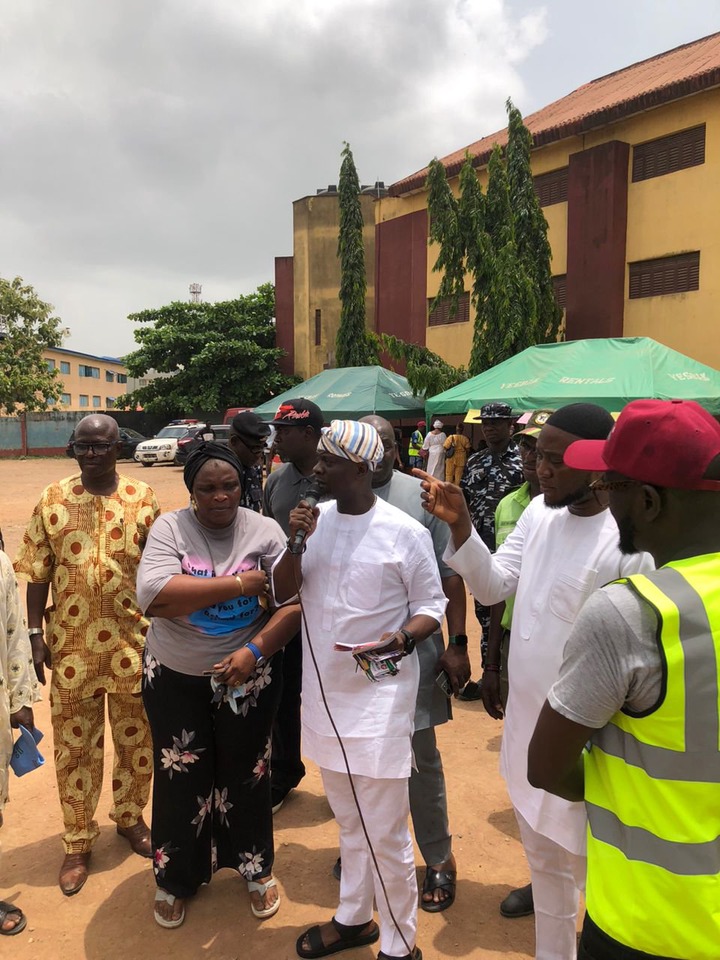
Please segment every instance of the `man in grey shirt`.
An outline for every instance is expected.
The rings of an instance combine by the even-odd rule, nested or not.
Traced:
[[[304,497],[314,479],[313,468],[317,460],[317,448],[324,420],[323,413],[315,403],[304,398],[290,399],[281,405],[272,424],[275,428],[275,446],[284,464],[267,477],[263,498],[263,514],[277,521],[287,535],[289,531],[289,513]],[[273,730],[272,759],[272,801],[274,814],[279,810],[291,790],[299,784],[306,772],[301,755],[302,640],[299,632],[285,647],[283,659],[283,689]]]
[[[369,423],[378,430],[385,452],[383,461],[373,474],[372,487],[375,494],[425,526],[431,535],[445,594],[449,601],[446,611],[450,643],[446,651],[441,630],[417,647],[420,665],[420,680],[415,716],[415,731],[412,742],[415,765],[409,781],[410,805],[415,836],[427,868],[420,907],[428,912],[439,912],[451,906],[455,898],[456,882],[456,867],[449,828],[444,774],[434,728],[451,718],[450,700],[436,683],[436,675],[442,671],[447,672],[454,694],[458,694],[471,675],[466,631],[466,597],[463,579],[441,560],[449,539],[449,528],[422,508],[420,481],[393,469],[396,459],[396,437],[391,424],[381,417],[367,416],[360,421]]]
[[[609,494],[610,509],[618,525],[620,549],[626,554],[648,549],[659,569],[605,587],[586,602],[568,638],[561,670],[543,705],[528,752],[528,779],[536,786],[570,800],[584,800],[588,817],[587,909],[578,955],[583,960],[683,957],[716,960],[720,939],[718,904],[718,730],[720,726],[717,673],[720,648],[720,426],[707,411],[692,401],[638,400],[625,406],[607,442],[576,441],[563,454],[568,466],[602,473],[592,489]]]

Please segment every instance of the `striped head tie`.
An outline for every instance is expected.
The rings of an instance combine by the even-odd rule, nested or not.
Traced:
[[[333,420],[328,428],[322,435],[318,445],[318,452],[324,452],[356,462],[366,462],[374,469],[381,464],[384,454],[384,448],[378,432],[372,425],[351,420]]]

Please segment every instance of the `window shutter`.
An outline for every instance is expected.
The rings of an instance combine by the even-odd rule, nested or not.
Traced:
[[[532,180],[541,206],[547,206],[567,201],[568,175],[568,166],[536,176]]]
[[[633,148],[632,181],[636,182],[662,176],[693,166],[705,164],[705,123],[695,127],[637,145]]]
[[[629,298],[632,299],[688,292],[699,289],[699,270],[700,252],[696,251],[673,256],[629,263]]]
[[[437,303],[435,309],[431,309],[434,302],[433,298],[428,299],[428,326],[444,325],[469,321],[469,317],[470,297],[468,292],[464,292],[459,298],[457,311],[454,316],[450,317],[450,298],[444,298]]]

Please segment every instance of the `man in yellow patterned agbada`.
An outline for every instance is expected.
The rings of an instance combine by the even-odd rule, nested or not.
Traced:
[[[154,493],[146,484],[115,472],[120,446],[118,424],[107,415],[90,415],[77,424],[72,447],[81,471],[47,487],[36,506],[14,565],[19,576],[29,581],[27,595],[28,627],[38,679],[45,684],[44,667],[52,668],[51,701],[56,773],[65,827],[63,838],[65,854],[58,881],[64,895],[77,894],[87,879],[92,846],[99,833],[95,813],[102,785],[106,700],[115,753],[112,778],[113,802],[110,817],[138,855],[152,857],[150,833],[141,815],[149,797],[152,770],[151,739],[140,695],[142,652],[147,625],[139,610],[135,590],[136,571],[147,535],[159,509]],[[43,624],[50,586],[52,590],[52,605],[47,613],[47,643]]]

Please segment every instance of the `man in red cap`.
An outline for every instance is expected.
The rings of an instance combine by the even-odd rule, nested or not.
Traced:
[[[573,801],[584,799],[589,821],[586,914],[579,954],[585,960],[617,958],[717,958],[720,953],[720,701],[720,425],[693,401],[641,400],[627,405],[607,441],[578,441],[567,448],[564,462],[574,469],[602,472],[593,489],[609,491],[610,509],[618,524],[622,552],[650,551],[659,569],[612,583],[587,600],[567,641],[562,667],[542,709],[529,750],[528,777],[535,786]]]

